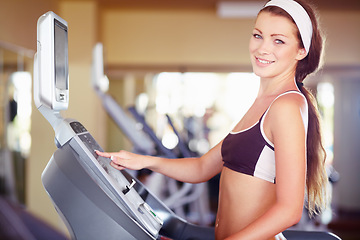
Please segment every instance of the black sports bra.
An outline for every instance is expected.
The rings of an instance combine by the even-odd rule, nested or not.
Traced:
[[[238,132],[230,132],[225,138],[222,144],[221,152],[225,167],[241,173],[257,177],[270,182],[275,183],[276,172],[275,165],[275,157],[274,146],[265,135],[263,128],[263,121],[273,102],[281,96],[291,93],[295,93],[300,94],[304,97],[299,91],[288,91],[276,97],[259,120],[259,121],[249,128]],[[307,115],[306,117],[306,129],[307,127]]]

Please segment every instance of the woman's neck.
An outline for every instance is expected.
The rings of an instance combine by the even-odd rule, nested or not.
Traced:
[[[276,96],[286,91],[293,90],[297,89],[295,81],[295,77],[294,75],[291,75],[287,76],[281,76],[273,78],[260,78],[260,86],[258,94],[257,98],[262,97]]]

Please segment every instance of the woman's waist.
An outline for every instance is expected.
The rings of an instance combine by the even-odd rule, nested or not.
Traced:
[[[229,209],[229,213],[233,211],[240,215],[248,216],[248,214],[255,213],[263,210],[261,209],[266,209],[274,203],[276,199],[276,185],[267,181],[248,175],[236,172],[228,168],[224,167],[221,177],[220,183],[219,208]]]
[[[271,199],[275,197],[276,185],[270,182],[260,178],[247,174],[235,171],[224,166],[221,175],[220,184],[220,188],[221,194],[226,194],[228,198],[233,198],[237,201],[240,199],[256,199],[271,198]]]

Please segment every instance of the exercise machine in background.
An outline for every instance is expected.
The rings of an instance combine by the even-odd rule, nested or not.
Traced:
[[[195,184],[184,183],[180,189],[177,186],[177,182],[170,179],[167,186],[170,196],[162,201],[168,206],[173,209],[179,215],[187,219],[192,219],[192,222],[196,222],[202,225],[207,226],[211,225],[214,220],[213,214],[211,213],[209,205],[208,182]],[[171,150],[167,149],[157,137],[153,130],[146,122],[144,117],[137,111],[135,107],[129,107],[128,109],[134,117],[143,127],[144,132],[150,137],[165,156],[172,158],[178,157]],[[166,115],[170,126],[171,126],[179,141],[179,148],[181,157],[194,157],[195,155],[189,151],[175,127],[170,117]],[[183,208],[188,206],[189,210],[186,215]]]
[[[141,125],[137,124],[133,119],[129,117],[123,109],[116,101],[112,96],[107,93],[109,86],[109,81],[107,77],[104,73],[103,46],[99,43],[94,46],[93,52],[93,58],[92,67],[91,82],[94,90],[101,100],[103,107],[107,113],[115,123],[121,130],[131,142],[133,146],[133,151],[140,154],[153,155],[155,154],[155,146],[149,138],[141,129]]]
[[[102,43],[97,43],[93,49],[92,72],[91,83],[94,89],[102,103],[104,109],[117,126],[125,135],[129,139],[133,146],[133,152],[141,154],[154,155],[160,156],[172,159],[179,157],[178,154],[164,146],[153,130],[147,123],[144,117],[133,107],[127,108],[133,117],[132,119],[127,113],[108,92],[109,85],[109,81],[104,72],[104,52]],[[204,226],[210,225],[213,220],[212,214],[210,211],[208,202],[207,183],[196,184],[184,183],[180,183],[163,175],[156,173],[151,173],[147,178],[146,185],[153,193],[163,201],[165,205],[172,209],[176,214],[185,219],[191,219],[191,222],[195,222]],[[167,116],[169,123],[179,139],[179,147],[181,156],[186,157],[190,157],[194,156],[187,148],[175,128],[169,116]],[[191,213],[185,210],[187,207],[191,209]]]

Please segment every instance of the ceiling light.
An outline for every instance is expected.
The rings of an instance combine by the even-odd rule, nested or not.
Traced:
[[[217,15],[222,18],[255,18],[257,15],[260,9],[264,6],[264,2],[254,1],[242,1],[237,2],[223,1],[224,2],[219,2],[217,5]]]

